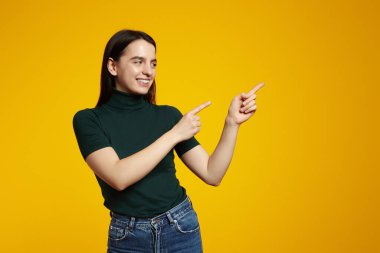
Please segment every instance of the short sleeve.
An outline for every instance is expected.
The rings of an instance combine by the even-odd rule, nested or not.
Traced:
[[[110,142],[102,128],[101,128],[99,120],[96,115],[92,110],[87,108],[79,111],[74,115],[73,120],[73,126],[75,134],[80,151],[84,160],[91,153],[97,150],[105,147],[110,146]]]
[[[174,148],[178,156],[180,157],[186,152],[196,146],[200,144],[197,139],[193,136],[191,138],[178,143],[176,145]],[[173,116],[174,122],[173,126],[178,123],[178,122],[183,116],[183,115],[180,111],[180,110],[173,106],[169,106],[170,109]]]

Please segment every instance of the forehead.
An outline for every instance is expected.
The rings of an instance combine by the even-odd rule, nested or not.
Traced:
[[[148,58],[155,58],[155,47],[151,44],[145,41],[145,40],[140,39],[132,42],[125,48],[124,53],[123,55],[129,57],[137,56],[142,56]]]

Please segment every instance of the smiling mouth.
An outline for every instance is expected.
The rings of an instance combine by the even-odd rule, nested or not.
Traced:
[[[139,82],[145,83],[149,83],[151,81],[147,79],[135,79]]]
[[[139,84],[143,86],[148,87],[150,82],[150,80],[144,79],[136,79],[138,83]]]

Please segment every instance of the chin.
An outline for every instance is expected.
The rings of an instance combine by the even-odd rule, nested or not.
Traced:
[[[135,93],[142,95],[144,95],[148,94],[150,87],[149,88],[147,87],[139,87],[139,89],[135,90]]]

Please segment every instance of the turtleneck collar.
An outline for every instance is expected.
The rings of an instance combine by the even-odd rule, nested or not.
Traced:
[[[150,103],[144,100],[144,95],[128,93],[123,91],[118,90],[114,87],[113,87],[111,96],[109,100],[106,104],[112,107],[125,110],[135,110],[143,107]]]

